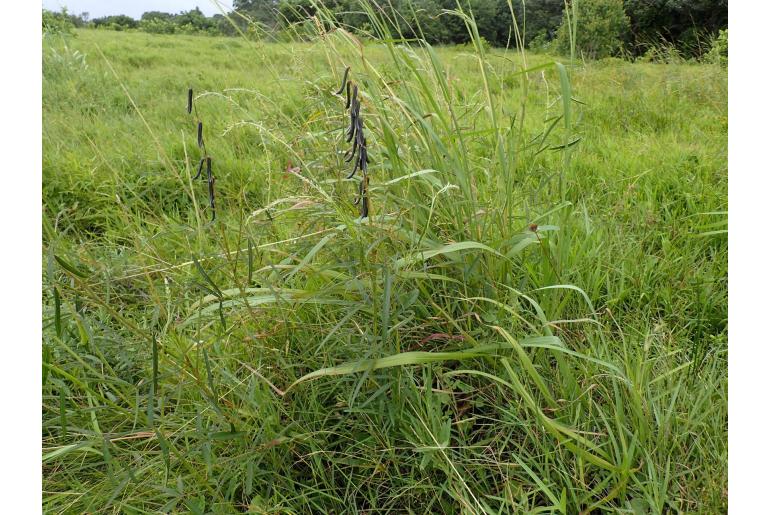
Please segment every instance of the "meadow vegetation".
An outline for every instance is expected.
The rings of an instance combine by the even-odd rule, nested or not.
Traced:
[[[54,513],[340,513],[374,511],[472,513],[716,513],[727,509],[727,72],[720,65],[633,63],[611,58],[588,63],[485,46],[468,13],[455,13],[472,35],[469,45],[440,48],[402,39],[368,12],[377,40],[361,41],[320,13],[316,35],[304,42],[256,42],[245,39],[82,30],[43,38],[43,317],[42,454],[44,511]],[[359,184],[344,161],[348,116],[339,88],[346,65],[359,93],[369,152],[369,217],[361,218],[354,201]],[[194,178],[203,151],[196,145],[196,117],[186,112],[187,88],[192,89],[215,179],[216,219],[211,216],[206,182]]]
[[[641,57],[659,51],[661,47],[676,51],[679,58],[702,59],[710,51],[721,30],[727,30],[728,12],[726,0],[518,0],[389,0],[373,3],[388,29],[410,38],[421,38],[431,44],[465,44],[473,39],[463,20],[450,13],[459,8],[473,15],[478,27],[478,35],[491,46],[507,48],[521,44],[532,51],[547,48],[551,51],[569,46],[570,41],[577,41],[578,51],[588,58],[611,56]],[[56,28],[64,24],[72,27],[168,34],[222,35],[269,41],[286,41],[298,26],[306,25],[308,36],[315,34],[315,19],[320,11],[337,25],[360,37],[367,38],[377,31],[368,14],[360,6],[361,0],[238,0],[226,2],[211,1],[221,11],[209,17],[198,8],[176,13],[146,11],[138,20],[121,13],[92,19],[88,13],[72,14],[65,9],[60,12],[43,10],[43,25]],[[579,11],[581,31],[566,38],[566,20],[572,11]]]

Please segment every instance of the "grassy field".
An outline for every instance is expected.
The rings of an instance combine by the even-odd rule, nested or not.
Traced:
[[[540,513],[718,513],[727,509],[727,71],[713,65],[632,63],[614,59],[557,67],[553,57],[474,47],[430,49],[393,42],[359,44],[340,29],[303,43],[252,43],[245,40],[91,31],[43,41],[43,358],[42,453],[44,511],[54,513],[348,513],[359,512]],[[346,65],[361,94],[361,112],[369,155],[369,217],[359,218],[358,179],[348,179],[345,98],[336,95]],[[213,165],[216,218],[212,221],[207,180],[194,179],[202,153],[195,142],[198,118]],[[186,114],[187,87],[194,88],[194,113]]]

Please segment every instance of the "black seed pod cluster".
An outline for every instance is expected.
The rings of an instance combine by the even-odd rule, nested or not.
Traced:
[[[351,67],[347,67],[344,72],[342,84],[336,94],[340,96],[344,90],[346,94],[346,102],[345,109],[349,111],[350,118],[349,127],[346,133],[346,142],[353,144],[351,149],[345,154],[344,159],[346,163],[353,161],[353,168],[346,178],[351,179],[360,170],[362,176],[359,185],[357,197],[354,204],[360,206],[361,219],[369,216],[368,183],[368,165],[369,161],[366,137],[364,133],[364,126],[360,111],[361,103],[358,97],[358,86],[347,79]]]
[[[215,202],[215,192],[214,187],[215,179],[212,172],[212,168],[211,164],[212,160],[206,151],[203,135],[203,123],[198,119],[197,122],[197,143],[203,154],[199,162],[197,173],[193,179],[203,178],[207,180],[208,185],[209,207],[211,211],[212,221],[216,219]],[[198,118],[197,111],[193,103],[193,89],[189,88],[187,94],[187,113],[192,114],[195,110],[195,117]],[[204,163],[206,167],[206,176],[202,177]]]

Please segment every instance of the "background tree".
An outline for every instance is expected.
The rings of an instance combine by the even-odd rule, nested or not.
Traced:
[[[564,7],[564,0],[530,0],[525,3],[520,0],[512,0],[512,6],[520,31],[523,31],[524,46],[528,46],[535,37],[547,40],[551,40],[555,38],[562,21],[562,14]],[[510,9],[506,1],[502,0],[500,17],[504,17],[512,24]],[[507,39],[509,28],[504,26],[502,33],[498,35],[498,40]],[[513,35],[510,40],[513,41]]]
[[[165,21],[172,21],[175,16],[173,14],[157,11],[149,11],[143,13],[140,19],[140,21],[160,20]]]
[[[67,35],[73,33],[74,26],[65,7],[59,12],[43,9],[42,14],[42,32],[44,36],[51,35]]]
[[[414,37],[423,37],[431,42],[442,43],[447,43],[452,42],[452,31],[448,23],[449,16],[442,16],[442,8],[441,0],[413,0],[412,7],[409,11],[409,16],[414,19],[415,30],[419,26],[419,30],[415,31]]]
[[[617,54],[622,46],[631,55],[642,55],[650,49],[672,46],[685,57],[702,57],[709,51],[720,30],[727,28],[727,0],[580,0],[578,7],[578,48],[587,58]],[[514,34],[512,10],[525,46],[548,50],[555,39],[564,51],[568,40],[559,37],[565,0],[426,0],[372,0],[392,36],[412,39],[423,38],[431,44],[464,44],[470,40],[465,21],[451,12],[459,9],[474,16],[480,35],[493,46],[512,47],[517,44]],[[261,37],[268,34],[272,37],[290,27],[293,34],[313,35],[317,31],[314,24],[305,22],[321,8],[349,31],[365,36],[374,35],[372,25],[359,0],[233,0],[234,11],[225,16],[219,14],[208,18],[197,8],[177,14],[154,11],[145,12],[140,22],[124,15],[96,18],[89,24],[87,12],[77,16],[65,14],[73,27],[89,26],[119,30],[134,28],[155,33],[199,33],[237,36],[243,33]]]
[[[272,29],[279,23],[279,0],[233,0],[233,8],[240,13],[247,16],[253,20],[260,23],[267,28]]]
[[[133,29],[138,27],[139,22],[130,16],[124,15],[115,15],[111,16],[107,16],[93,19],[91,23],[98,28],[107,28],[115,30]]]
[[[625,0],[625,9],[630,21],[630,29],[628,43],[629,50],[638,55],[643,53],[651,47],[664,43],[673,44],[687,56],[699,56],[709,50],[707,42],[718,34],[719,30],[727,28],[728,14],[728,0]]]
[[[579,0],[577,16],[577,32],[575,42],[575,50],[578,57],[582,56],[593,59],[605,57],[617,54],[621,50],[623,40],[627,35],[630,25],[629,19],[624,10],[623,0]],[[570,51],[570,35],[565,12],[558,36],[558,47],[561,52],[567,55]]]
[[[213,21],[205,16],[200,9],[196,7],[196,8],[179,14],[175,17],[175,21],[183,32],[191,33],[208,31],[214,25]]]
[[[139,26],[140,30],[151,33],[171,34],[176,32],[177,28],[174,15],[167,13],[156,11],[151,11],[143,13],[139,22]]]

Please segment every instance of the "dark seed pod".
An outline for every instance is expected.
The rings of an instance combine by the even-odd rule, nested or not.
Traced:
[[[354,108],[355,112],[354,115],[357,119],[359,117],[361,104],[360,100],[358,99],[357,92],[357,86],[355,86],[354,89],[354,97],[355,103]]]
[[[346,135],[346,142],[351,142],[354,138],[357,125],[355,117],[354,111],[351,110],[351,115],[350,126]]]
[[[359,157],[359,167],[365,175],[367,171],[368,156],[368,152],[366,146],[362,146],[360,150]]]
[[[356,154],[357,147],[355,144],[354,146],[349,152],[345,154],[344,161],[344,162],[348,163],[349,162],[354,158]]]
[[[349,109],[351,104],[351,84],[352,83],[348,82],[346,88],[346,104],[345,109]]]
[[[368,179],[365,175],[361,180],[360,189],[360,211],[362,219],[369,217],[369,204],[367,191],[368,187]]]
[[[199,120],[197,128],[197,143],[199,147],[203,147],[203,124]]]
[[[361,202],[363,195],[363,181],[362,179],[359,183],[358,188],[358,193],[354,200],[353,205],[359,205]]]
[[[195,180],[201,177],[204,163],[207,159],[205,157],[200,160],[198,168],[197,173],[193,179],[194,180]]]
[[[193,103],[193,89],[189,87],[187,97],[187,113],[190,114],[192,113]]]
[[[356,143],[360,146],[358,147],[365,146],[365,139],[363,135],[363,124],[360,116],[357,116],[355,121],[356,125],[355,135],[356,139]]]
[[[350,70],[349,66],[345,69],[344,73],[341,86],[339,90],[334,94],[339,95],[345,90],[345,88],[347,81],[348,74]]]
[[[214,188],[215,178],[213,177],[211,165],[211,158],[206,156],[206,169],[208,182],[209,202],[212,214],[212,221],[214,221],[216,215],[215,206],[215,192]]]
[[[360,167],[361,163],[360,154],[359,152],[359,159],[356,159],[353,169],[347,178],[349,179],[353,177]]]

